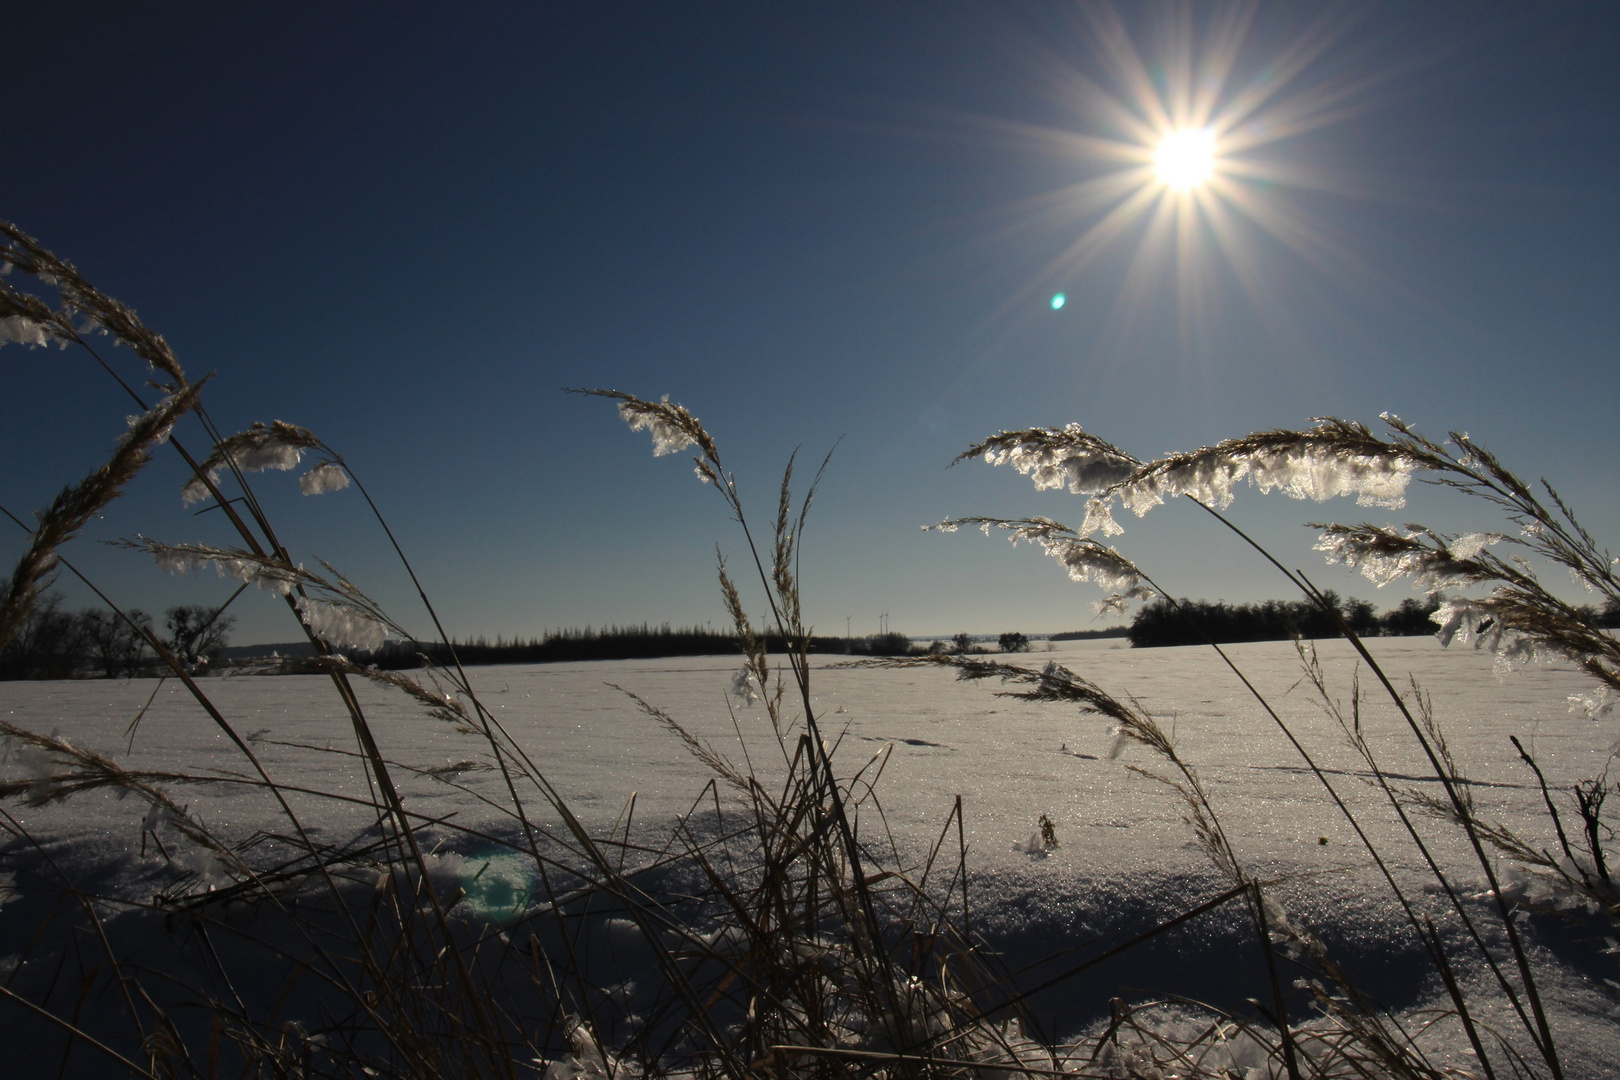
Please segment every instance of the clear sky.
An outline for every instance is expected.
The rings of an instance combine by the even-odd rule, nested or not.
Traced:
[[[226,427],[279,418],[310,427],[344,453],[383,508],[455,634],[515,635],[618,622],[721,623],[714,544],[738,560],[742,543],[714,492],[621,423],[609,403],[562,393],[562,386],[604,386],[685,403],[710,426],[761,522],[791,449],[817,460],[841,437],[803,543],[807,616],[824,632],[875,632],[881,612],[908,634],[1086,629],[1096,594],[1032,551],[918,529],[951,514],[1043,514],[1078,523],[1081,501],[953,455],[999,429],[1076,421],[1143,458],[1329,413],[1368,421],[1391,409],[1433,435],[1467,429],[1528,475],[1553,479],[1601,539],[1620,534],[1616,493],[1620,239],[1620,9],[1612,4],[1455,3],[1069,6],[1041,3],[34,4],[9,12],[0,210],[165,334],[192,375],[215,371],[210,408]],[[130,411],[113,386],[76,353],[0,348],[8,384],[0,506],[25,515],[101,460]],[[220,520],[181,509],[179,462],[167,455],[68,553],[123,605],[222,601],[229,582],[167,579],[144,558],[93,542],[128,535],[227,542]],[[1187,505],[1124,522],[1118,546],[1178,595],[1245,600],[1286,595],[1286,586]],[[412,625],[426,627],[353,490],[306,500],[288,475],[258,482],[299,558],[326,557]],[[1322,567],[1300,522],[1331,517],[1469,527],[1483,520],[1417,487],[1405,511],[1239,495],[1232,514],[1324,584],[1392,606],[1405,596]],[[1208,103],[1217,137],[1216,181],[1164,239],[1146,132],[1181,98]],[[288,614],[261,596],[241,600],[236,641],[294,639]]]

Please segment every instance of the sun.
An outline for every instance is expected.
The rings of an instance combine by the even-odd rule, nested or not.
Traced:
[[[1156,177],[1167,187],[1175,191],[1186,192],[1204,185],[1215,173],[1217,152],[1215,134],[1209,127],[1177,130],[1164,137],[1158,144],[1153,161]]]
[[[1291,41],[1254,35],[1257,4],[1236,0],[1229,4],[1176,8],[1165,19],[1151,22],[1140,44],[1118,10],[1106,3],[1082,9],[1086,50],[1073,62],[1059,62],[1056,84],[1075,113],[1072,127],[1003,126],[1006,134],[1030,140],[1076,167],[1073,181],[1016,204],[1019,231],[1072,232],[1019,294],[1018,303],[1062,289],[1073,299],[1079,277],[1121,249],[1135,248],[1112,276],[1118,293],[1109,324],[1128,328],[1163,295],[1174,296],[1186,340],[1195,340],[1220,282],[1233,281],[1260,313],[1282,325],[1290,317],[1268,268],[1278,246],[1321,272],[1360,273],[1349,250],[1315,218],[1312,195],[1364,193],[1313,162],[1309,144],[1298,139],[1371,108],[1369,90],[1383,75],[1329,64],[1322,59],[1351,24],[1347,16],[1312,20]]]

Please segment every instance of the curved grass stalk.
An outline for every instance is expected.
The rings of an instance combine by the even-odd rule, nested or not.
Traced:
[[[1434,473],[1430,481],[1497,504],[1521,529],[1521,538],[1490,536],[1451,538],[1419,526],[1403,534],[1370,526],[1317,525],[1330,560],[1346,562],[1379,583],[1409,573],[1428,583],[1493,583],[1496,589],[1484,600],[1442,611],[1451,620],[1441,638],[1495,624],[1491,640],[1502,659],[1525,655],[1521,640],[1568,655],[1605,686],[1620,687],[1620,644],[1587,625],[1573,608],[1544,590],[1524,560],[1506,561],[1484,551],[1491,543],[1510,542],[1563,566],[1587,586],[1614,600],[1620,597],[1614,566],[1550,484],[1542,482],[1553,509],[1474,440],[1453,432],[1456,455],[1386,414],[1392,437],[1380,438],[1362,425],[1327,418],[1310,432],[1265,432],[1145,464],[1077,427],[1006,432],[971,448],[958,458],[981,455],[993,464],[1012,464],[1042,487],[1064,487],[1089,497],[1086,526],[1078,533],[1047,520],[962,519],[1040,543],[1079,579],[1091,576],[1091,562],[1118,554],[1088,539],[1091,532],[1119,533],[1108,506],[1117,499],[1140,516],[1169,497],[1186,495],[1252,546],[1333,619],[1379,680],[1422,748],[1491,888],[1529,1009],[1527,1013],[1392,792],[1385,791],[1521,1020],[1541,1059],[1556,1079],[1562,1067],[1522,942],[1481,839],[1483,833],[1435,745],[1355,633],[1310,581],[1287,570],[1218,511],[1231,501],[1235,482],[1247,478],[1263,491],[1279,489],[1296,498],[1324,499],[1342,493],[1357,493],[1363,503],[1401,504],[1407,477],[1418,470]],[[1289,737],[1372,854],[1438,967],[1447,965],[1380,859],[1327,779],[1224,652],[1216,650]],[[1488,1073],[1492,1067],[1453,979],[1445,979],[1479,1060]]]

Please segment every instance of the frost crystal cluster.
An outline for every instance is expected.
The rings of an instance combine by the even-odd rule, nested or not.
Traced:
[[[1336,422],[1325,422],[1317,430],[1304,432],[1281,431],[1261,433],[1151,463],[1104,495],[1114,495],[1139,517],[1169,497],[1186,495],[1222,510],[1232,503],[1236,483],[1247,478],[1262,493],[1277,491],[1297,499],[1320,501],[1353,493],[1361,506],[1401,507],[1415,462],[1373,439],[1371,447],[1346,438]]]
[[[1123,611],[1129,601],[1148,599],[1157,594],[1145,582],[1140,570],[1116,550],[1076,533],[1066,526],[1047,518],[1035,517],[1024,519],[968,518],[945,521],[929,528],[937,531],[954,532],[963,524],[977,525],[988,536],[993,528],[1004,530],[1014,545],[1022,541],[1034,543],[1063,566],[1071,579],[1077,582],[1093,582],[1111,594],[1093,606],[1099,613]]]
[[[299,610],[306,624],[315,635],[335,647],[374,650],[384,644],[385,628],[380,622],[355,608],[301,596],[297,602]]]
[[[21,315],[14,315],[0,319],[0,344],[13,342],[32,347],[45,345],[49,339],[40,325]]]
[[[300,490],[306,495],[319,494],[346,488],[351,481],[342,467],[333,462],[326,462],[313,469],[299,479]]]
[[[964,456],[980,453],[990,465],[1010,465],[1031,478],[1038,490],[1066,488],[1074,494],[1100,494],[1126,481],[1142,464],[1117,448],[1085,432],[1076,424],[1069,424],[1063,430],[1043,429],[1003,433],[968,451]]]
[[[301,565],[295,568],[283,566],[248,552],[191,545],[171,545],[144,539],[138,546],[143,547],[151,554],[159,567],[167,573],[183,575],[202,570],[212,562],[218,573],[281,595],[288,595],[294,586],[307,577]]]
[[[281,421],[275,421],[269,426],[257,422],[249,429],[221,441],[198,469],[216,486],[224,472],[233,467],[244,473],[271,469],[287,471],[297,467],[305,450],[325,449],[319,440],[306,429]],[[327,461],[300,480],[306,495],[347,486],[346,475],[339,484],[329,474],[312,481],[310,476],[330,470],[342,471],[334,464]],[[209,497],[209,486],[199,477],[193,477],[182,489],[183,501],[188,505]]]
[[[616,1077],[626,1080],[638,1080],[643,1071],[634,1062],[622,1061],[605,1053],[587,1026],[577,1018],[569,1017],[567,1021],[572,1052],[569,1056],[546,1064],[542,1080],[611,1080]]]
[[[732,697],[742,706],[750,706],[762,700],[757,680],[746,664],[738,670],[733,676],[729,691]]]
[[[682,451],[698,441],[674,418],[666,413],[680,407],[671,406],[668,395],[664,395],[660,402],[667,410],[654,411],[636,407],[636,403],[625,401],[618,406],[621,416],[633,431],[647,430],[653,438],[655,456],[663,456]]]
[[[1532,637],[1511,628],[1499,613],[1489,604],[1463,598],[1444,601],[1430,618],[1439,628],[1435,636],[1447,648],[1454,641],[1494,653],[1494,671],[1499,676],[1528,664],[1564,657],[1563,651],[1543,646]]]
[[[1448,539],[1427,529],[1413,528],[1403,531],[1362,526],[1349,527],[1334,525],[1320,535],[1315,549],[1324,552],[1327,563],[1340,563],[1355,570],[1380,587],[1403,577],[1413,577],[1414,587],[1426,591],[1434,591],[1451,584],[1476,580],[1487,573],[1475,561],[1486,548],[1506,538],[1500,533],[1472,533]]]
[[[1145,463],[1073,424],[1061,429],[1040,428],[1002,433],[966,451],[961,457],[981,456],[991,465],[1010,465],[1031,478],[1038,490],[1064,489],[1091,497],[1080,536],[1120,533],[1109,506],[1116,499],[1139,517],[1172,497],[1185,495],[1222,510],[1233,501],[1235,485],[1246,478],[1263,493],[1279,491],[1294,498],[1321,501],[1353,493],[1361,505],[1401,506],[1415,462],[1401,450],[1372,436],[1363,425],[1323,419],[1313,430],[1265,432]]]

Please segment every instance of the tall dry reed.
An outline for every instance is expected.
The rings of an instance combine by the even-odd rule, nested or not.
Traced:
[[[1,225],[0,341],[81,349],[141,408],[107,464],[68,488],[33,524],[0,610],[2,644],[59,571],[79,575],[63,550],[165,444],[189,467],[183,499],[217,506],[229,540],[129,543],[175,573],[207,568],[282,596],[345,720],[344,738],[318,748],[361,767],[361,790],[317,790],[266,765],[264,732],[243,732],[187,663],[115,604],[241,758],[236,768],[215,772],[137,771],[72,737],[4,726],[14,772],[0,778],[0,802],[35,806],[110,791],[144,808],[143,831],[175,872],[155,901],[101,895],[53,858],[51,842],[0,806],[14,870],[0,894],[38,914],[0,991],[0,1012],[33,1042],[23,1061],[37,1072],[151,1076],[726,1076],[1226,1076],[1246,1059],[1273,1075],[1435,1077],[1457,1073],[1427,1056],[1414,1032],[1359,991],[1323,946],[1246,866],[1197,767],[1147,711],[1072,671],[945,656],[889,663],[947,665],[965,679],[1003,681],[1011,694],[1099,716],[1149,752],[1223,883],[1213,895],[1095,948],[1041,985],[1024,987],[974,932],[960,800],[925,853],[908,856],[887,832],[877,791],[887,754],[846,767],[817,714],[798,569],[803,530],[822,471],[796,496],[792,460],[776,489],[774,513],[758,532],[715,438],[681,405],[595,389],[662,454],[686,450],[741,533],[743,559],[771,614],[765,627],[750,620],[738,578],[722,559],[717,582],[743,657],[735,692],[762,699],[771,730],[760,740],[738,728],[740,763],[651,700],[633,701],[712,777],[672,829],[635,824],[633,802],[606,832],[584,823],[542,769],[543,749],[515,736],[480,698],[420,583],[434,656],[414,673],[357,666],[343,651],[391,640],[428,651],[410,631],[334,568],[298,564],[257,497],[250,473],[300,468],[306,494],[355,488],[414,583],[417,575],[351,464],[316,434],[280,421],[225,435],[162,338],[15,227]],[[968,451],[1090,497],[1078,530],[1047,519],[962,519],[1045,547],[1075,579],[1100,582],[1114,608],[1161,593],[1147,574],[1094,536],[1118,533],[1114,505],[1140,513],[1181,494],[1219,515],[1241,479],[1304,498],[1349,494],[1391,505],[1417,472],[1500,506],[1519,534],[1454,537],[1426,529],[1322,526],[1324,551],[1380,580],[1400,574],[1490,591],[1442,608],[1444,637],[1483,636],[1508,663],[1549,649],[1574,658],[1600,685],[1588,707],[1601,713],[1620,684],[1620,651],[1499,546],[1558,563],[1609,598],[1620,598],[1611,565],[1550,486],[1537,493],[1463,435],[1446,448],[1391,419],[1388,435],[1338,420],[1301,432],[1268,432],[1147,463],[1076,428],[1003,433]],[[1483,1075],[1562,1074],[1561,1060],[1493,853],[1615,915],[1602,777],[1580,786],[1565,829],[1557,793],[1543,786],[1557,851],[1478,814],[1424,699],[1401,692],[1347,627],[1343,629],[1431,762],[1444,798],[1420,798],[1391,782],[1366,738],[1356,747],[1435,878],[1441,911],[1408,894],[1329,777],[1270,704],[1255,694],[1365,845],[1431,961]],[[1117,1002],[1109,1025],[1079,1046],[1038,1042],[1029,997],[1231,903],[1246,908],[1271,999],[1244,1016],[1212,1009],[1172,1023],[1160,1002]],[[356,687],[363,681],[399,695],[470,741],[463,759],[434,765],[401,761],[382,745]],[[435,844],[448,839],[518,860],[533,888],[497,919],[471,905],[480,873]],[[1428,853],[1415,816],[1443,816],[1464,833],[1492,887],[1484,915]],[[1434,926],[1440,916],[1459,919],[1520,1030],[1490,1031],[1455,973],[1464,958]],[[228,835],[189,812],[183,791],[204,783],[268,805],[281,824],[246,837]],[[416,813],[400,784],[441,784],[478,801],[495,824],[478,826]],[[119,927],[135,915],[184,929],[165,965],[132,951]],[[151,404],[95,348],[103,333],[148,363],[162,397]],[[1304,667],[1333,719],[1355,741],[1360,694],[1344,714],[1308,650]],[[333,840],[309,814],[359,806],[370,825]],[[1281,973],[1283,959],[1309,972],[1307,1013]],[[175,433],[189,418],[207,446],[194,455]],[[17,981],[34,960],[57,963],[55,976]],[[1303,575],[1289,575],[1311,600],[1324,598]],[[268,995],[255,973],[284,971]],[[634,977],[654,987],[627,1001]]]
[[[1077,529],[1049,519],[964,518],[934,526],[950,532],[967,523],[1038,544],[1078,581],[1095,581],[1109,592],[1096,609],[1121,611],[1139,599],[1176,603],[1142,569],[1095,537],[1120,535],[1116,506],[1142,516],[1171,497],[1188,498],[1245,541],[1337,625],[1405,725],[1444,795],[1435,795],[1393,783],[1360,724],[1361,688],[1353,685],[1349,715],[1335,700],[1313,648],[1300,645],[1306,681],[1360,758],[1466,936],[1467,950],[1490,971],[1495,992],[1517,1019],[1520,1037],[1485,1031],[1455,974],[1462,957],[1451,955],[1433,923],[1442,913],[1426,911],[1398,882],[1368,831],[1293,731],[1216,643],[1208,642],[1252,693],[1344,817],[1380,872],[1442,982],[1483,1074],[1565,1073],[1520,925],[1526,890],[1505,888],[1498,858],[1537,883],[1544,897],[1573,897],[1598,917],[1598,932],[1612,932],[1620,907],[1605,848],[1615,833],[1601,815],[1611,782],[1608,769],[1573,785],[1565,811],[1581,824],[1572,841],[1541,771],[1516,738],[1512,744],[1539,781],[1547,821],[1515,826],[1482,817],[1435,717],[1432,702],[1414,682],[1403,692],[1329,600],[1303,573],[1288,570],[1223,515],[1241,482],[1314,502],[1353,494],[1362,506],[1400,507],[1412,477],[1474,497],[1502,512],[1515,531],[1454,535],[1423,525],[1313,524],[1328,562],[1349,565],[1380,586],[1404,577],[1433,595],[1444,589],[1484,590],[1443,601],[1433,617],[1441,643],[1474,641],[1495,653],[1499,674],[1536,659],[1571,660],[1598,684],[1593,692],[1570,700],[1594,719],[1611,711],[1620,687],[1620,644],[1539,579],[1535,563],[1556,567],[1605,602],[1620,602],[1615,565],[1550,483],[1528,484],[1475,439],[1455,431],[1441,444],[1387,413],[1383,435],[1355,422],[1327,417],[1308,429],[1266,431],[1146,462],[1077,426],[1001,432],[959,455],[1016,468],[1041,489],[1063,489],[1086,498],[1084,521]],[[1442,867],[1413,819],[1424,815],[1445,820],[1462,832],[1487,887],[1491,922],[1506,948],[1495,947],[1459,884]],[[1374,1015],[1315,945],[1309,951],[1344,996],[1316,994],[1324,1013],[1348,1025],[1370,1047],[1386,1046],[1382,1025],[1362,1026]],[[1037,684],[1021,696],[1082,702],[1082,708],[1113,715],[1092,692],[1065,691],[1075,676],[1055,667],[1041,673],[1009,668],[1000,675]],[[1230,875],[1231,861],[1207,840],[1204,800],[1193,798],[1204,809],[1190,818],[1216,865]],[[1556,848],[1523,838],[1522,829],[1550,825]],[[1145,740],[1161,757],[1180,766],[1172,746]],[[979,679],[995,673],[967,667],[961,676]],[[1387,1056],[1382,1064],[1397,1074],[1407,1066]]]

